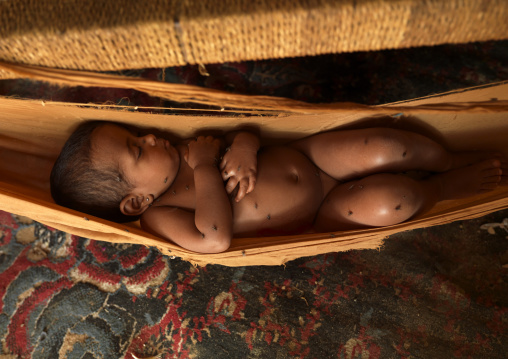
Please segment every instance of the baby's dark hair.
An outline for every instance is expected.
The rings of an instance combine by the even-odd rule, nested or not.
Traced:
[[[107,123],[100,121],[92,121],[81,124],[69,137],[53,167],[50,178],[51,194],[57,204],[98,217],[120,223],[136,220],[136,217],[123,215],[119,207],[121,201],[130,191],[132,187],[121,174],[119,169],[107,165],[101,166],[95,166],[92,162],[93,151],[92,146],[92,136],[94,131]]]

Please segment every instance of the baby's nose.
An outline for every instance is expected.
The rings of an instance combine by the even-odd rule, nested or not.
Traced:
[[[151,146],[155,146],[157,144],[157,140],[156,136],[152,134],[149,134],[145,136],[144,135],[143,139],[145,143]]]

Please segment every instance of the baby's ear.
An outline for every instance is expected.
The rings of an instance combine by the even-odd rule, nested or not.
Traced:
[[[129,194],[123,198],[120,204],[120,210],[124,215],[131,216],[138,216],[142,214],[145,210],[149,208],[153,200],[152,196],[148,196],[140,194],[137,195],[133,194]]]

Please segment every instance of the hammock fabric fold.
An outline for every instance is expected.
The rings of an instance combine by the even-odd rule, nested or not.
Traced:
[[[126,242],[158,247],[164,254],[177,256],[199,265],[212,263],[230,266],[261,265],[278,265],[299,257],[329,252],[380,247],[385,237],[397,232],[480,216],[508,207],[508,188],[504,187],[489,193],[461,200],[442,202],[429,212],[408,222],[389,227],[355,231],[272,237],[234,239],[230,250],[219,254],[201,254],[193,253],[142,231],[138,223],[116,224],[57,206],[50,198],[48,178],[51,167],[67,137],[79,123],[92,119],[114,121],[167,131],[183,138],[193,136],[197,130],[210,129],[231,130],[243,124],[259,126],[264,142],[285,141],[303,137],[326,130],[377,125],[414,130],[433,136],[451,150],[496,150],[508,155],[508,82],[447,93],[410,101],[373,107],[353,104],[314,105],[283,99],[234,95],[203,89],[187,87],[187,100],[217,106],[217,115],[153,114],[131,107],[92,105],[0,98],[0,209],[34,219],[52,227],[80,236],[111,242]],[[64,72],[3,64],[0,68],[20,73],[24,71],[24,76],[67,85],[128,87],[174,100],[175,93],[182,95],[185,91],[175,90],[174,85],[99,74]]]

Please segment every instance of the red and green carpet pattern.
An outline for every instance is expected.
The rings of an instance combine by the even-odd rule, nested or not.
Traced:
[[[161,255],[156,249],[133,245],[118,245],[76,237],[4,212],[0,213],[0,272],[0,334],[4,358],[136,358],[159,354],[163,358],[505,358],[508,341],[508,231],[496,227],[493,235],[479,227],[485,223],[501,223],[508,210],[479,219],[391,236],[380,251],[372,250],[335,253],[300,259],[278,267],[250,267],[230,268],[219,266],[195,267],[182,260]]]

